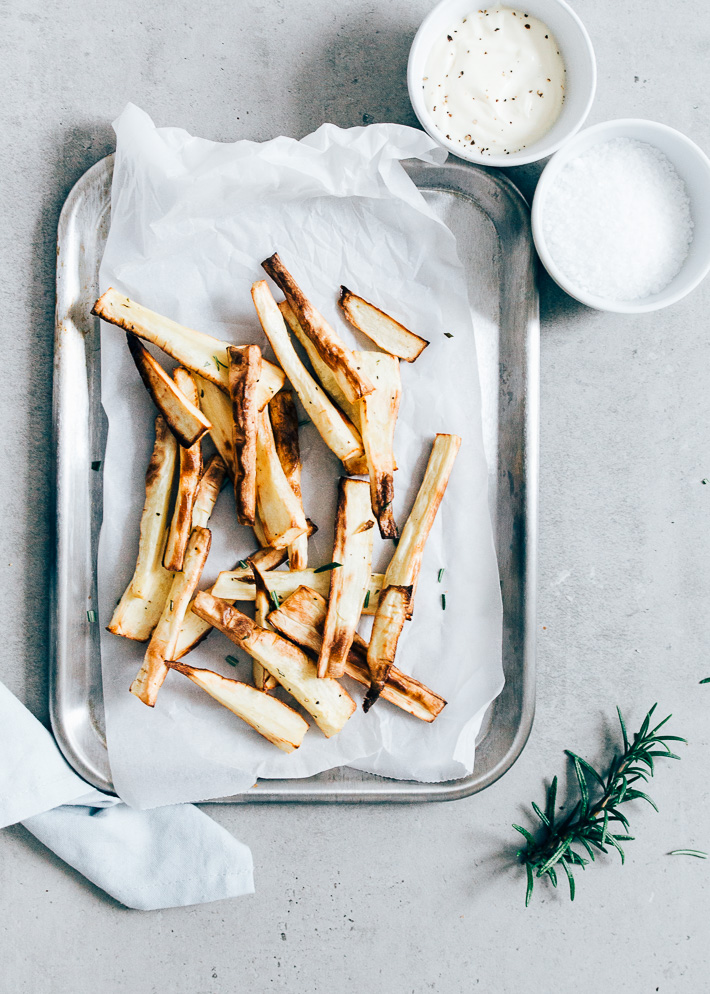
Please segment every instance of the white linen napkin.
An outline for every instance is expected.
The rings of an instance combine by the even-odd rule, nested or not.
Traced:
[[[252,851],[193,805],[183,804],[137,812],[118,800],[93,789],[70,769],[48,730],[0,682],[0,828],[19,822],[57,855],[122,904],[141,911],[195,904],[254,893]]]

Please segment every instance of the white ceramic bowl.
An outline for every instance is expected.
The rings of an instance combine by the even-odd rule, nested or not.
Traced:
[[[639,119],[622,119],[599,124],[584,130],[557,152],[543,170],[534,195],[532,210],[532,231],[538,255],[550,275],[560,287],[577,300],[595,309],[623,313],[642,313],[659,309],[676,302],[694,289],[710,270],[710,160],[687,136],[663,124]],[[636,300],[615,300],[591,294],[573,285],[551,257],[544,235],[544,217],[546,196],[568,162],[594,146],[615,138],[630,138],[653,145],[667,156],[685,183],[694,224],[693,236],[688,255],[680,271],[662,291]]]
[[[435,39],[445,30],[470,13],[479,9],[474,0],[442,0],[423,21],[411,46],[407,74],[409,95],[414,110],[424,130],[436,141],[460,158],[486,166],[509,167],[536,161],[549,156],[581,128],[591,107],[596,87],[596,64],[592,44],[582,22],[564,0],[531,0],[522,5],[515,0],[506,0],[501,5],[522,11],[537,18],[549,27],[559,45],[566,69],[566,93],[560,116],[548,133],[535,143],[517,152],[506,155],[482,155],[468,151],[450,141],[436,125],[427,110],[423,94],[423,80],[426,62]]]

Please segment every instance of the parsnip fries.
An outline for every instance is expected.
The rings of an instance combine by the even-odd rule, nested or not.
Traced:
[[[286,548],[308,529],[300,498],[295,495],[286,477],[276,450],[268,407],[257,415],[256,476],[257,505],[259,517],[267,543],[274,548]]]
[[[157,346],[183,366],[213,383],[227,394],[229,390],[228,373],[228,343],[186,327],[139,304],[110,287],[94,304],[92,313],[109,322]],[[276,366],[264,360],[259,387],[259,408],[263,407],[284,384],[284,373]]]
[[[182,658],[195,648],[209,633],[212,629],[211,624],[193,613],[194,600],[188,608],[179,633],[172,659],[176,661]],[[250,560],[264,553],[263,561],[266,569],[275,569],[287,559],[287,551],[267,548],[255,553]],[[237,598],[224,598],[228,604],[233,604]],[[214,584],[209,592],[213,594],[215,589]],[[251,575],[253,580],[253,571],[247,570]],[[252,599],[256,599],[253,594]]]
[[[155,422],[155,443],[146,475],[146,495],[141,519],[138,555],[134,574],[112,616],[108,629],[112,633],[139,641],[147,641],[159,620],[174,576],[162,566],[162,561],[170,520],[169,515],[170,501],[179,445],[161,415]]]
[[[301,326],[293,310],[286,299],[278,303],[278,307],[290,332],[294,335],[304,349],[320,383],[337,407],[341,409],[359,432],[360,428],[360,409],[359,402],[351,403],[343,392],[332,370],[321,358],[315,346]]]
[[[258,281],[252,287],[252,298],[263,330],[276,356],[308,415],[325,443],[350,472],[353,463],[360,465],[364,456],[364,451],[359,433],[348,419],[332,402],[326,393],[308,372],[298,356],[291,341],[282,316],[266,281]]]
[[[294,311],[304,331],[312,341],[325,364],[332,370],[340,386],[348,400],[353,403],[374,390],[374,386],[358,367],[352,351],[348,349],[336,333],[308,299],[283,264],[276,253],[262,263],[263,268],[279,287]]]
[[[379,525],[380,534],[384,538],[396,538],[398,533],[393,513],[395,460],[393,446],[395,429],[401,395],[401,380],[398,358],[375,352],[356,352],[358,361],[375,385],[375,391],[360,400],[360,424],[370,483],[371,506]]]
[[[298,416],[291,392],[284,389],[276,394],[269,405],[269,410],[276,451],[286,478],[294,494],[303,508],[300,482],[302,465],[300,456]],[[306,531],[289,546],[289,561],[291,570],[302,570],[308,567],[308,534]]]
[[[437,434],[433,444],[423,480],[413,506],[385,575],[384,586],[412,586],[412,602],[415,593],[425,545],[447,487],[450,475],[461,444],[461,437],[449,434]],[[408,618],[412,617],[412,604],[410,600]]]
[[[258,626],[266,630],[273,630],[267,619],[272,606],[272,600],[262,573],[258,566],[252,558],[249,562],[252,568],[255,584],[255,600],[254,604],[255,616],[255,621]],[[252,659],[252,677],[255,685],[259,690],[268,691],[276,687],[277,681],[262,665],[258,660]]]
[[[170,662],[168,666],[188,677],[191,681],[240,718],[284,752],[291,753],[300,746],[309,726],[300,714],[281,701],[255,688],[205,669],[197,669],[185,664]]]
[[[129,349],[145,386],[159,411],[181,445],[188,447],[198,442],[212,426],[199,408],[181,392],[174,380],[168,375],[135,335],[127,333],[127,341]]]
[[[158,409],[155,444],[147,475],[136,570],[107,628],[114,633],[148,643],[142,665],[129,690],[151,708],[170,668],[179,672],[287,754],[299,749],[309,725],[303,716],[279,699],[289,693],[328,738],[341,731],[357,706],[339,680],[346,675],[365,687],[364,712],[380,697],[423,722],[432,723],[447,704],[442,697],[394,665],[401,633],[411,614],[425,547],[462,440],[454,435],[437,434],[419,492],[384,575],[371,572],[376,526],[384,539],[398,538],[394,513],[394,437],[402,393],[402,360],[412,363],[429,343],[363,298],[341,286],[339,307],[346,320],[382,351],[359,351],[348,348],[275,254],[261,264],[287,298],[277,305],[266,278],[251,285],[251,296],[258,320],[280,367],[266,360],[257,344],[235,345],[180,325],[109,288],[94,305],[93,313],[126,331],[129,348],[144,383]],[[318,567],[309,566],[308,539],[317,529],[305,516],[301,490],[303,472],[297,403],[346,472],[339,480],[332,560]],[[212,540],[208,524],[226,476],[233,481],[238,524],[252,529],[259,549],[231,570],[221,572],[208,591],[197,591]],[[252,685],[181,661],[214,627],[252,657]],[[158,347],[179,364],[171,378],[139,339]],[[375,616],[369,644],[356,631],[362,616]],[[208,434],[216,450],[202,472],[201,440]],[[254,621],[233,605],[254,602]]]
[[[233,430],[233,441],[235,456],[235,493],[239,524],[252,526],[255,519],[256,505],[257,420],[259,415],[257,391],[262,365],[261,351],[255,344],[241,347],[230,346],[228,350],[229,362],[229,387],[232,404]]]
[[[371,514],[369,488],[367,482],[341,477],[339,485],[333,554],[333,562],[339,565],[331,571],[330,590],[322,644],[318,662],[318,676],[339,678],[344,674],[346,661],[360,617],[369,583],[371,572],[374,522]]]
[[[340,731],[355,710],[356,704],[345,689],[333,678],[318,679],[315,664],[301,649],[276,633],[262,629],[244,614],[204,591],[196,596],[193,609],[197,615],[209,622],[264,666],[287,692],[292,695],[313,718],[327,738]]]
[[[302,586],[269,614],[269,620],[276,630],[290,640],[316,656],[320,653],[322,641],[322,630],[327,608],[327,601],[312,589]],[[382,698],[422,721],[432,722],[446,705],[446,701],[422,683],[393,666],[390,671],[381,694]],[[346,661],[345,674],[367,687],[371,684],[366,660],[367,644],[357,633]]]
[[[174,572],[182,569],[184,556],[192,526],[193,507],[202,472],[202,456],[200,442],[188,448],[181,445],[179,451],[179,467],[178,490],[163,562],[166,569]],[[192,376],[181,366],[174,371],[174,379],[180,390],[191,402],[198,403],[198,392]]]
[[[166,663],[174,653],[176,641],[190,600],[200,578],[209,552],[211,537],[209,529],[198,527],[192,531],[185,555],[183,569],[175,574],[159,620],[148,645],[142,667],[130,688],[131,692],[148,706],[154,706],[160,689],[168,671]]]
[[[347,320],[385,352],[412,363],[430,343],[412,332],[378,308],[361,297],[354,294],[342,285],[339,304]]]
[[[405,621],[412,616],[412,604],[423,557],[424,548],[446,489],[461,442],[460,436],[438,434],[435,439],[422,483],[392,559],[386,573],[376,613],[367,659],[371,677],[371,686],[363,706],[367,711],[378,698],[395,657],[398,640]]]
[[[370,686],[363,702],[363,709],[366,713],[381,694],[395,658],[398,642],[406,620],[413,587],[395,586],[390,585],[383,590],[373,624],[370,642],[367,653],[367,662],[370,675]]]
[[[194,376],[198,389],[199,401],[201,409],[212,425],[210,436],[218,452],[225,463],[229,477],[234,482],[236,471],[236,457],[234,447],[232,405],[229,396],[211,382],[198,375]]]
[[[324,597],[328,597],[331,583],[330,569],[324,570],[320,567],[300,571],[278,570],[265,571],[263,575],[271,596],[281,600],[291,595],[301,584],[314,590]],[[212,589],[213,595],[221,599],[239,602],[250,602],[255,600],[255,585],[251,570],[240,568],[233,571],[224,571],[220,573]],[[362,615],[374,615],[384,578],[382,573],[371,573],[361,609]]]
[[[192,527],[206,527],[215,505],[223,484],[226,473],[226,468],[222,459],[218,454],[214,454],[208,462],[197,488],[192,514]]]

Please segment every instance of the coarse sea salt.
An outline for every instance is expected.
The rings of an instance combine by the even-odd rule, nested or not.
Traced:
[[[656,147],[633,139],[615,138],[591,148],[568,163],[547,195],[544,206],[543,231],[550,255],[570,284],[588,293],[612,300],[635,300],[663,290],[680,270],[687,256],[694,232],[690,204],[684,183],[667,157]]]

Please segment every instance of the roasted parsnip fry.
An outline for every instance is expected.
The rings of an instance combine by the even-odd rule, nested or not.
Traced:
[[[140,535],[137,561],[133,577],[115,610],[107,628],[112,633],[139,641],[147,641],[158,622],[174,576],[162,566],[162,560],[169,524],[169,506],[177,460],[178,444],[161,415],[155,421],[155,443],[146,475],[146,495],[140,525]]]
[[[398,358],[375,352],[356,352],[357,359],[376,386],[375,391],[360,400],[360,425],[367,463],[372,508],[379,525],[380,534],[384,538],[396,538],[398,533],[393,513],[395,460],[393,448],[394,434],[401,395],[401,380]]]
[[[279,700],[248,685],[222,676],[210,670],[200,669],[184,664],[171,662],[168,666],[184,675],[213,698],[240,718],[284,752],[291,753],[300,746],[309,726],[300,714]]]
[[[214,454],[209,460],[199,483],[195,497],[192,514],[192,527],[206,527],[215,505],[225,479],[226,469],[224,462],[218,454]]]
[[[273,630],[267,619],[269,612],[273,606],[269,591],[260,569],[251,558],[250,563],[252,567],[255,584],[255,621],[258,626],[266,630]],[[260,690],[269,691],[276,687],[277,682],[258,660],[252,659],[252,675],[255,687]]]
[[[347,348],[335,331],[325,320],[308,299],[275,253],[262,263],[263,268],[280,288],[289,302],[303,329],[314,344],[323,360],[333,372],[345,395],[352,404],[372,391],[374,386],[358,367],[351,350]]]
[[[268,544],[275,548],[286,548],[308,529],[300,498],[296,497],[287,480],[276,451],[268,408],[258,414],[256,473],[257,499],[258,514]]]
[[[211,625],[194,614],[191,603],[187,610],[178,638],[173,658],[177,660],[182,658],[198,645],[209,633],[212,629]],[[264,570],[274,570],[286,561],[288,554],[286,549],[278,550],[268,547],[257,550],[245,562],[253,562]],[[313,534],[318,529],[308,520],[309,534]],[[253,579],[253,573],[249,568],[243,571]],[[232,605],[237,598],[225,598]],[[214,584],[209,592],[214,593]]]
[[[269,620],[278,632],[317,657],[322,643],[321,633],[327,609],[327,601],[316,592],[303,585],[269,614]],[[447,702],[419,681],[392,666],[381,695],[384,699],[417,718],[427,722],[433,721],[445,706]],[[367,643],[356,633],[346,663],[346,674],[366,687],[370,687],[370,676],[367,664]]]
[[[332,370],[322,359],[315,346],[301,326],[287,299],[278,303],[278,307],[290,332],[295,336],[305,351],[318,380],[326,392],[337,406],[343,411],[359,432],[360,428],[359,420],[360,416],[359,402],[351,403],[343,392]]]
[[[356,704],[345,689],[335,680],[317,678],[315,665],[302,650],[274,632],[265,631],[237,609],[203,591],[195,597],[194,612],[209,622],[264,666],[278,681],[313,717],[319,727],[328,738],[340,731],[355,710]]]
[[[412,332],[381,310],[361,297],[354,294],[342,285],[338,303],[349,322],[368,337],[381,349],[408,362],[413,362],[430,343]]]
[[[181,325],[142,306],[110,287],[94,305],[92,312],[104,320],[156,345],[182,365],[215,384],[228,395],[228,343]],[[264,359],[259,387],[259,408],[263,408],[284,384],[284,371]]]
[[[236,458],[234,448],[232,406],[228,395],[209,381],[198,375],[194,376],[198,390],[199,402],[204,414],[212,424],[210,435],[215,446],[226,466],[229,477],[233,481],[235,477],[236,467]]]
[[[165,661],[174,655],[177,638],[191,597],[201,576],[210,548],[211,535],[208,529],[197,527],[192,531],[185,555],[183,570],[175,574],[161,615],[147,648],[143,664],[130,689],[132,693],[149,706],[153,707],[168,670]]]
[[[263,573],[273,601],[275,595],[280,600],[289,596],[301,585],[315,590],[322,596],[327,598],[330,590],[330,572],[316,572],[313,568],[295,572],[275,569]],[[238,569],[220,573],[212,589],[213,595],[218,598],[240,602],[255,601],[255,589],[254,580],[250,569]],[[368,605],[362,607],[362,615],[374,615],[383,581],[383,574],[372,573],[365,596]]]
[[[256,465],[258,408],[257,401],[257,391],[262,365],[261,350],[255,344],[241,347],[230,346],[228,352],[230,364],[229,373],[229,385],[232,404],[233,430],[233,440],[235,455],[235,494],[239,524],[253,526],[256,512]]]
[[[188,447],[196,443],[211,428],[211,424],[199,408],[183,395],[176,384],[134,334],[127,333],[127,341],[129,349],[145,386],[158,409],[181,445]]]
[[[287,480],[297,499],[302,503],[301,484],[300,486],[302,464],[300,454],[298,431],[299,430],[297,410],[290,391],[283,389],[270,401],[269,409],[276,451]],[[289,547],[289,561],[291,570],[300,570],[308,567],[308,533],[303,533]]]
[[[359,433],[348,419],[332,402],[326,393],[308,372],[298,356],[291,341],[282,316],[266,281],[259,281],[252,286],[252,297],[262,328],[286,374],[306,411],[325,443],[350,472],[353,461],[359,465],[364,457],[364,451]]]
[[[367,653],[367,663],[370,674],[370,686],[363,702],[363,709],[366,713],[381,694],[395,658],[399,638],[407,617],[409,603],[412,593],[412,586],[388,586],[383,590],[375,617]]]
[[[202,459],[201,446],[199,442],[188,448],[180,446],[179,454],[180,464],[177,494],[163,561],[165,568],[174,572],[182,569],[184,556],[192,526],[193,507],[202,472]],[[183,367],[178,367],[174,372],[173,376],[179,388],[191,402],[198,403],[198,391],[192,376]]]
[[[412,590],[407,617],[412,617],[412,607],[425,545],[446,489],[448,482],[462,439],[457,435],[437,434],[433,444],[423,480],[408,519],[404,527],[393,557],[386,572],[384,586],[411,586]]]
[[[346,660],[362,610],[371,572],[374,529],[368,484],[364,481],[341,477],[339,485],[333,554],[333,561],[341,563],[342,567],[332,570],[328,606],[321,650],[318,661],[318,676],[339,678],[344,674]]]

